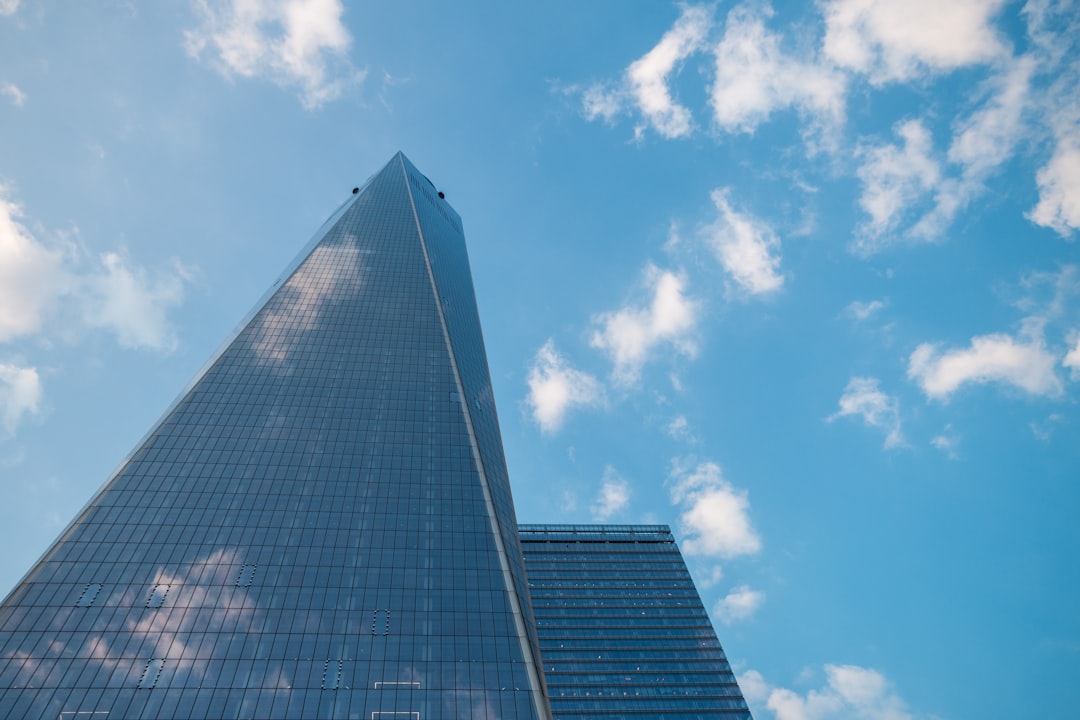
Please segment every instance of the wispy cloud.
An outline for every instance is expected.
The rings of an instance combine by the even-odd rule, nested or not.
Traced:
[[[685,6],[681,16],[655,47],[627,68],[626,75],[631,94],[647,122],[661,135],[668,138],[682,137],[690,133],[692,126],[691,113],[673,99],[668,83],[669,77],[686,58],[699,49],[704,41],[712,23],[711,10],[704,6]]]
[[[697,441],[690,429],[688,420],[685,416],[679,415],[672,419],[665,428],[666,434],[673,439],[679,440],[684,442],[693,443]]]
[[[8,434],[12,434],[24,417],[38,413],[42,396],[42,387],[37,370],[32,367],[23,367],[13,364],[0,362],[0,427]]]
[[[600,118],[609,121],[628,104],[633,105],[641,114],[644,121],[635,131],[639,138],[648,126],[665,138],[685,137],[693,131],[692,113],[675,99],[669,84],[671,76],[677,72],[686,59],[701,49],[712,25],[712,10],[707,6],[691,6],[683,7],[682,13],[673,26],[649,52],[628,66],[621,81],[616,86],[592,85],[584,91],[582,97],[583,109],[588,120]]]
[[[668,481],[672,500],[680,509],[680,528],[683,535],[681,546],[685,555],[702,555],[726,558],[757,553],[761,548],[761,540],[752,525],[749,515],[750,506],[747,492],[731,485],[723,476],[720,466],[712,462],[697,463],[675,460]]]
[[[549,339],[538,351],[528,377],[529,394],[527,401],[534,419],[544,432],[554,432],[561,427],[569,410],[575,407],[595,406],[603,401],[603,387],[595,377],[571,367],[557,350],[553,340]]]
[[[734,209],[730,201],[731,189],[721,188],[712,192],[710,196],[719,213],[717,221],[705,228],[705,239],[720,263],[741,290],[752,295],[767,294],[780,289],[785,279],[779,271],[781,257],[779,253],[780,241],[769,225],[759,218]]]
[[[729,624],[751,617],[765,600],[764,592],[751,589],[748,585],[742,585],[733,589],[724,597],[718,601],[714,607],[714,614],[722,623]]]
[[[21,0],[0,0],[0,16],[4,16],[13,15],[18,10]]]
[[[109,252],[100,256],[101,268],[86,276],[84,283],[83,315],[88,326],[108,329],[115,334],[122,347],[174,351],[178,341],[167,318],[169,310],[179,306],[183,302],[185,285],[191,278],[190,272],[174,257],[171,270],[153,275],[121,253]]]
[[[789,689],[771,686],[759,672],[750,670],[740,674],[738,680],[749,702],[754,705],[755,715],[762,718],[762,708],[758,704],[763,704],[776,720],[915,720],[916,716],[909,711],[905,702],[895,691],[887,678],[876,670],[853,665],[830,665],[824,665],[826,685],[818,689],[813,689],[802,695]]]
[[[955,460],[958,456],[956,451],[960,438],[952,430],[952,425],[946,425],[942,433],[932,438],[931,443],[934,447],[946,454],[948,458]]]
[[[811,59],[798,59],[782,52],[780,35],[769,31],[765,26],[766,21],[773,13],[769,7],[755,8],[740,4],[728,14],[724,34],[714,49],[716,73],[711,91],[711,102],[715,123],[727,132],[752,132],[776,110],[794,108],[827,135],[834,132],[844,122],[844,99],[846,84],[845,76],[828,65],[820,64]]]
[[[7,96],[14,106],[20,108],[24,106],[27,99],[27,95],[23,90],[13,83],[8,82],[0,85],[0,95]]]
[[[845,308],[845,313],[857,320],[862,321],[867,319],[881,310],[885,305],[883,301],[878,300],[868,301],[869,302],[854,301]]]
[[[987,178],[1014,154],[1016,146],[1028,129],[1023,117],[1030,104],[1031,81],[1037,65],[1032,57],[1021,57],[1002,64],[1002,70],[988,80],[979,91],[987,98],[968,116],[954,123],[954,135],[946,156],[955,174],[942,180],[935,189],[933,208],[911,228],[910,233],[915,238],[934,240],[942,236],[957,214],[984,191]]]
[[[870,217],[859,228],[854,247],[857,252],[868,253],[879,249],[888,241],[885,236],[895,230],[909,208],[939,185],[941,178],[941,166],[932,155],[932,137],[921,120],[908,120],[897,125],[894,132],[902,139],[900,144],[888,144],[863,147],[857,152],[862,161],[857,173],[864,187],[858,203]]]
[[[884,448],[894,448],[903,444],[903,440],[897,399],[883,392],[880,388],[878,379],[867,377],[852,377],[839,400],[839,410],[826,419],[830,422],[841,417],[852,416],[861,417],[866,425],[880,429],[886,434]]]
[[[1055,430],[1065,419],[1063,415],[1059,413],[1051,413],[1041,422],[1035,421],[1029,422],[1029,428],[1034,436],[1041,442],[1048,443],[1052,440]]]
[[[967,384],[1005,383],[1034,396],[1058,396],[1064,387],[1055,371],[1058,358],[1048,350],[1043,339],[1041,325],[1034,322],[1026,322],[1018,337],[1002,333],[997,333],[973,337],[968,347],[942,351],[938,345],[927,343],[920,344],[910,356],[907,373],[930,399],[946,400],[961,387]]]
[[[685,292],[686,278],[682,274],[667,270],[662,270],[651,264],[644,271],[645,287],[652,297],[647,306],[627,305],[617,311],[599,314],[593,320],[599,327],[592,336],[591,345],[606,352],[614,363],[613,377],[618,383],[631,384],[639,380],[641,369],[655,348],[661,345],[669,345],[680,354],[693,355],[696,351],[696,345],[692,336],[697,324],[700,307],[698,302],[688,297]]]
[[[347,55],[352,39],[342,20],[344,6],[340,0],[192,0],[200,25],[185,32],[185,47],[192,57],[201,58],[209,54],[209,62],[226,77],[264,78],[284,88],[297,88],[304,108],[313,109],[339,97],[348,83],[361,81],[366,73],[353,69]]]
[[[826,29],[823,45],[824,54],[837,65],[868,76],[871,83],[879,85],[890,82],[911,80],[923,75],[950,71],[966,66],[992,61],[1008,51],[1006,44],[992,25],[992,21],[1006,0],[830,0],[823,5]]]
[[[628,482],[618,472],[613,466],[607,465],[604,470],[601,488],[592,506],[592,518],[599,522],[605,522],[625,510],[629,505],[631,490]]]

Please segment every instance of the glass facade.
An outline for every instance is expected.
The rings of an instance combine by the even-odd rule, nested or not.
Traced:
[[[662,525],[524,525],[519,528],[552,713],[555,720],[591,718],[709,719],[751,719],[750,713],[669,528]]]
[[[345,204],[253,313],[0,607],[0,718],[384,718],[549,718],[539,667],[539,651],[460,219],[424,176],[400,153]]]

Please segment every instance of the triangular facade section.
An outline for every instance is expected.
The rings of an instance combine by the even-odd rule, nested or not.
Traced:
[[[513,509],[460,219],[422,174],[400,153],[339,211],[334,222],[0,607],[0,717],[67,718],[548,718]]]

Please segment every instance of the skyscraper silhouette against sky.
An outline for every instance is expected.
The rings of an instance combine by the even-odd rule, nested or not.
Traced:
[[[550,718],[539,649],[460,218],[425,177],[400,153],[339,208],[254,311],[0,607],[0,717],[105,720],[109,718],[518,718]]]

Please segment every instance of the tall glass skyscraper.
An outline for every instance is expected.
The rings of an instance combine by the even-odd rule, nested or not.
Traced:
[[[546,720],[551,712],[460,218],[426,177],[399,153],[338,209],[264,298],[0,607],[0,718],[47,718],[51,720],[287,718]],[[555,671],[560,687],[586,685]]]
[[[525,560],[554,720],[646,718],[653,720],[750,719],[750,713],[670,530],[667,525],[528,525],[520,527],[521,545]]]
[[[155,718],[548,718],[513,508],[460,218],[422,174],[400,153],[339,209],[271,293],[0,607],[0,717],[76,720]]]

